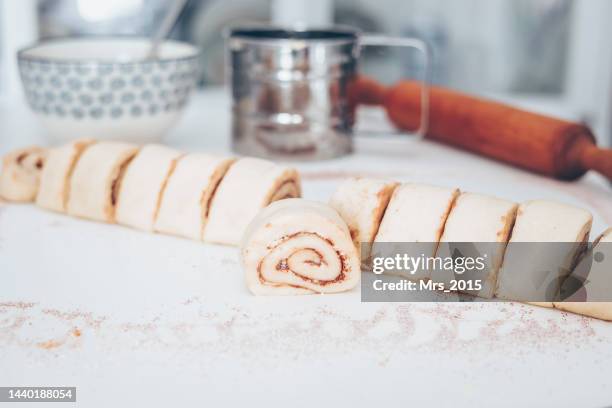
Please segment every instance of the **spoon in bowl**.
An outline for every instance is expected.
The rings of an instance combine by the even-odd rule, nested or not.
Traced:
[[[151,46],[147,54],[147,59],[154,59],[158,58],[158,52],[161,44],[170,33],[187,2],[187,0],[172,0],[168,10],[161,24],[152,37],[151,42]]]

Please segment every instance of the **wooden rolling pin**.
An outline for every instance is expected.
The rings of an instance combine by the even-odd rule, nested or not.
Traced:
[[[426,138],[467,150],[532,171],[560,179],[571,180],[578,178],[591,169],[601,173],[612,182],[612,149],[597,148],[592,132],[586,126],[521,110],[499,103],[471,96],[440,87],[430,87],[429,127]],[[387,88],[370,79],[364,77],[358,79],[349,90],[349,98],[359,104],[384,105],[391,121],[400,129],[413,130],[418,127],[420,118],[420,82],[404,81]]]

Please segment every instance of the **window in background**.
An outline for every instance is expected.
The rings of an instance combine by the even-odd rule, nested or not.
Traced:
[[[524,92],[557,94],[563,91],[572,4],[572,0],[464,0],[451,2],[442,0],[337,0],[332,2],[334,22],[358,27],[364,31],[422,37],[432,44],[434,52],[433,82],[476,92]],[[40,37],[47,38],[75,35],[150,35],[163,16],[169,0],[39,0]],[[271,0],[196,1],[191,0],[173,33],[173,37],[199,44],[205,56],[202,82],[217,84],[223,81],[223,27],[238,22],[270,22]],[[363,70],[391,82],[403,77],[413,77],[419,74],[420,62],[405,50],[391,50],[373,49],[364,54]],[[309,7],[323,7],[316,1],[309,1]]]
[[[572,0],[551,0],[543,1],[521,0],[465,0],[452,2],[439,0],[379,0],[375,1],[336,0],[335,19],[337,23],[357,26],[366,31],[383,32],[396,35],[416,36],[428,40],[434,50],[433,79],[435,83],[480,93],[503,92],[524,92],[558,94],[563,91],[572,4]],[[391,82],[406,76],[414,76],[414,64],[411,57],[401,50],[394,50],[390,53],[381,54],[373,52],[366,55],[364,65],[366,70]]]
[[[38,7],[40,34],[42,39],[70,36],[110,35],[149,35],[155,23],[161,16],[166,5],[166,0],[39,0]]]

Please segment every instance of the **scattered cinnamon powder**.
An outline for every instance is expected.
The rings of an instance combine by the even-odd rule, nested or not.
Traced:
[[[515,303],[397,303],[363,304],[359,303],[306,305],[289,310],[229,305],[212,307],[205,298],[192,297],[173,305],[168,305],[163,313],[151,317],[125,321],[81,311],[66,311],[42,308],[23,302],[3,303],[6,313],[0,315],[0,347],[12,344],[27,349],[52,350],[88,347],[93,338],[101,352],[112,353],[121,350],[152,350],[180,355],[195,352],[198,359],[238,358],[255,365],[270,364],[278,357],[297,359],[324,359],[356,353],[383,366],[392,361],[394,355],[408,355],[412,353],[440,353],[480,360],[494,353],[504,353],[523,358],[535,352],[563,354],[611,340],[610,332],[594,330],[596,326],[606,323],[582,317]],[[36,328],[50,326],[54,333],[43,339]]]
[[[99,328],[102,323],[107,318],[104,316],[95,316],[91,313],[87,313],[79,311],[62,311],[55,309],[42,309],[42,313],[46,315],[52,316],[60,320],[70,322],[78,319],[82,320],[89,326],[93,328]]]
[[[37,304],[36,303],[28,302],[4,302],[0,303],[0,308],[5,309],[6,309],[10,308],[23,310],[28,309],[33,307]]]
[[[63,342],[62,342],[55,340],[48,340],[46,341],[37,343],[37,347],[48,350],[53,349],[54,349],[63,345]]]

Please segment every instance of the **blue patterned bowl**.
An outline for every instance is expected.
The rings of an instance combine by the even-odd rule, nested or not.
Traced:
[[[153,60],[145,58],[151,42],[145,38],[118,37],[114,38],[92,38],[62,39],[45,42],[21,50],[18,54],[18,62],[25,95],[30,106],[42,121],[54,141],[63,142],[82,137],[92,137],[102,139],[118,139],[141,143],[159,140],[177,120],[197,82],[198,66],[198,50],[189,44],[172,41],[163,42],[159,50],[159,57]]]

